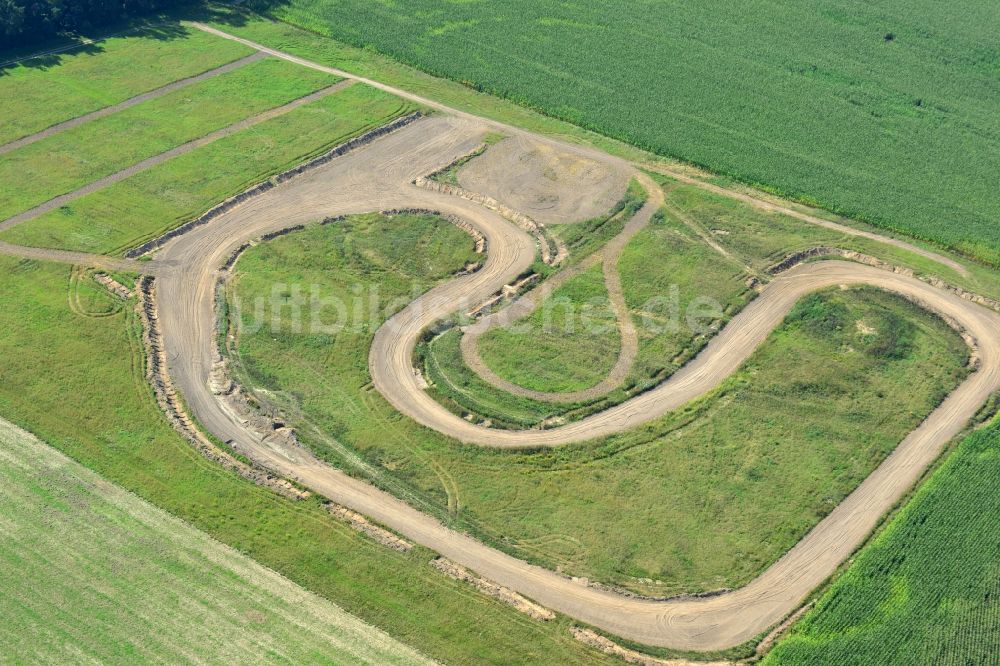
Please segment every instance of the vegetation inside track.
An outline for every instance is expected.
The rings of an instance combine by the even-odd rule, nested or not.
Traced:
[[[593,264],[552,292],[530,318],[503,328],[495,328],[478,340],[478,354],[492,372],[520,387],[543,393],[562,393],[579,392],[597,385],[611,372],[622,345],[614,312],[611,308],[601,264]],[[576,317],[585,317],[589,325],[583,330]]]
[[[288,294],[304,294],[312,283],[323,285],[312,303],[343,302],[348,313],[371,312],[370,294],[396,304],[430,276],[441,279],[470,262],[468,257],[450,257],[435,246],[417,247],[412,239],[433,236],[396,217],[378,224],[345,222],[293,234],[251,249],[240,259],[232,307],[243,319],[238,348],[246,382],[295,423],[310,424],[363,456],[371,466],[403,483],[445,518],[470,527],[505,550],[552,568],[660,596],[737,587],[749,581],[790,547],[861,480],[930,411],[961,377],[965,354],[960,339],[943,324],[918,309],[874,293],[855,296],[829,295],[811,310],[808,302],[796,314],[805,324],[789,323],[710,399],[631,433],[552,454],[475,451],[395,418],[394,410],[370,390],[364,366],[373,332],[388,313],[330,334],[295,330],[295,321],[334,315],[305,304],[295,312],[281,300],[250,310],[249,304],[266,304],[273,285],[283,285]],[[861,351],[879,340],[892,346],[897,335],[907,337],[906,348],[885,354]],[[321,439],[303,435],[318,452],[345,466]],[[916,317],[919,327],[894,332],[894,322]],[[905,405],[878,399],[884,395],[906,395]],[[757,537],[763,523],[774,533],[765,543]],[[352,298],[352,286],[366,296]]]

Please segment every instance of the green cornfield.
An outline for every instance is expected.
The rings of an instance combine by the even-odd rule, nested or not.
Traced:
[[[1000,447],[1000,424],[966,438],[881,535],[859,555],[855,562],[764,661],[765,666],[858,665],[995,665],[1000,654]]]
[[[964,0],[957,5],[926,0],[887,0],[873,4],[844,0],[752,0],[564,2],[553,0],[510,0],[500,3],[411,0],[405,3],[352,0],[292,0],[275,4],[274,16],[354,45],[372,48],[431,73],[455,80],[661,154],[677,157],[729,176],[918,237],[935,241],[996,265],[1000,263],[1000,191],[995,174],[1000,173],[1000,46],[995,38],[1000,19],[1000,4],[987,0]]]

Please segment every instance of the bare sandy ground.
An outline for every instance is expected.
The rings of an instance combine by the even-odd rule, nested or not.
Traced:
[[[457,176],[460,185],[466,189],[488,195],[544,224],[559,224],[577,222],[602,215],[622,197],[628,184],[628,173],[607,161],[565,151],[525,135],[517,135],[495,144],[488,149],[482,159],[474,159],[460,169]]]

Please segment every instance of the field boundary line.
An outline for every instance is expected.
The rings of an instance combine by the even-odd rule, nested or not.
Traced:
[[[17,139],[0,146],[0,156],[53,135],[83,124],[124,110],[194,84],[240,68],[253,62],[266,58],[269,55],[258,51],[252,54],[192,76],[181,79],[129,98],[123,101],[52,125],[44,129]]]
[[[187,142],[162,153],[150,157],[117,172],[101,178],[75,190],[55,197],[35,207],[0,222],[0,232],[5,231],[20,223],[31,220],[81,197],[119,182],[159,164],[269,120],[285,114],[300,107],[339,91],[353,84],[354,80],[343,80],[327,87],[209,133],[199,138]]]

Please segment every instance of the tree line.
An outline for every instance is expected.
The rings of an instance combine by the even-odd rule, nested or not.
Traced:
[[[9,47],[33,44],[57,35],[78,33],[108,25],[113,25],[129,18],[140,16],[170,7],[191,4],[191,0],[0,0],[0,50]]]

